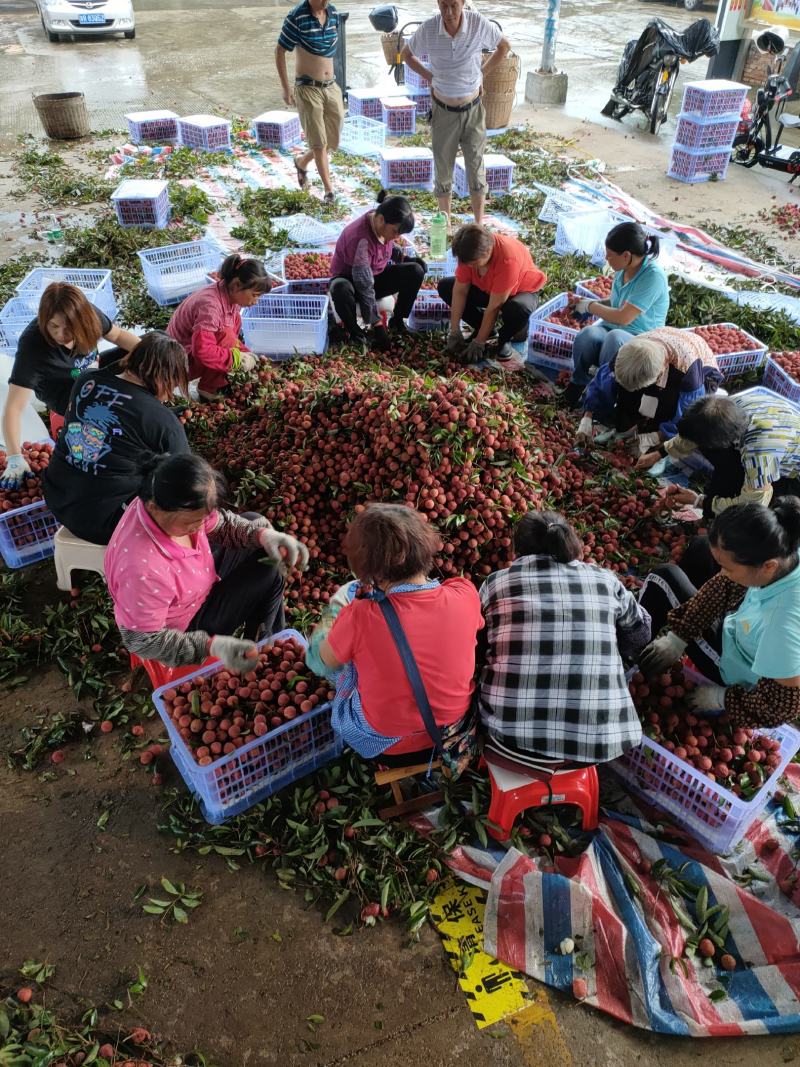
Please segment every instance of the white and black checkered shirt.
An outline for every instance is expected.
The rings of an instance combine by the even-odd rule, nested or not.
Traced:
[[[562,565],[546,555],[530,555],[517,560],[508,568],[488,576],[480,591],[488,647],[479,687],[479,710],[490,735],[521,749],[552,757],[594,764],[616,758],[642,739],[640,723],[628,691],[621,652],[634,657],[650,638],[650,620],[613,572],[580,561]]]

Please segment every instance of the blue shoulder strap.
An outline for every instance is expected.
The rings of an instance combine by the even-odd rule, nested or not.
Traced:
[[[419,670],[396,611],[387,596],[377,602],[378,603],[395,643],[426,729],[433,743],[436,755],[440,756],[443,750],[442,734],[435,720]]]

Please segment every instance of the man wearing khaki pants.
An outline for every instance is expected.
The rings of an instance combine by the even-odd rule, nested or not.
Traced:
[[[338,12],[327,0],[303,0],[285,18],[275,53],[275,59],[284,101],[290,107],[296,105],[309,149],[295,159],[299,186],[304,190],[308,184],[307,167],[313,159],[316,163],[325,191],[325,202],[334,202],[328,162],[328,151],[338,147],[344,112],[342,93],[334,79],[333,62],[337,47],[340,22]],[[286,53],[297,49],[294,88],[290,86],[287,73]]]
[[[486,145],[485,113],[482,101],[483,75],[510,52],[510,44],[496,25],[474,10],[465,10],[464,0],[438,0],[439,13],[421,24],[402,53],[403,62],[431,83],[432,116],[431,134],[435,173],[435,190],[440,208],[450,221],[452,184],[455,159],[460,146],[463,154],[475,223],[482,223],[487,187],[485,177],[484,156]],[[484,64],[482,55],[484,50],[493,52]],[[428,68],[417,57],[428,55]]]

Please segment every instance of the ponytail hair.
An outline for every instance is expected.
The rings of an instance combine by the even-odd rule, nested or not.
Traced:
[[[144,479],[139,495],[144,502],[152,502],[161,510],[167,512],[206,510],[210,513],[223,502],[228,488],[223,476],[212,468],[208,462],[199,456],[190,453],[176,455],[147,453],[139,464]]]
[[[385,222],[391,225],[399,225],[399,234],[406,234],[413,231],[415,224],[415,218],[411,205],[405,197],[396,195],[388,195],[386,189],[381,189],[377,197],[377,207],[374,213],[383,217]]]
[[[709,533],[709,539],[712,546],[720,548],[731,553],[740,565],[757,567],[772,559],[786,560],[796,555],[800,546],[800,499],[794,495],[777,498],[771,508],[757,503],[737,504],[727,508],[714,520]]]
[[[534,512],[526,514],[517,524],[514,531],[514,547],[516,556],[543,554],[551,556],[557,563],[568,563],[583,557],[583,546],[574,529],[561,514],[552,511]]]
[[[252,258],[245,258],[235,252],[224,260],[219,270],[219,278],[227,287],[235,280],[240,283],[242,289],[255,290],[260,293],[268,293],[272,287],[262,262]]]
[[[632,222],[619,223],[606,234],[605,245],[607,249],[617,254],[622,254],[626,252],[638,257],[650,256],[654,259],[658,257],[660,250],[660,241],[658,237],[647,233],[638,223]]]

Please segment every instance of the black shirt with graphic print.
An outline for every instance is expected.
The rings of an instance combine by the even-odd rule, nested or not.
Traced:
[[[95,353],[81,355],[66,347],[55,344],[43,335],[35,318],[25,329],[20,336],[9,383],[32,390],[36,396],[50,411],[63,416],[66,409],[75,380],[95,358]],[[92,305],[101,325],[101,336],[105,337],[111,330],[114,323],[101,311]]]
[[[186,453],[190,450],[183,427],[175,413],[165,406],[143,387],[126,381],[111,370],[91,370],[77,378],[66,413],[64,425],[44,477],[44,493],[46,502],[58,521],[78,537],[96,544],[107,544],[127,504],[139,494],[143,482],[142,463],[154,455]]]

